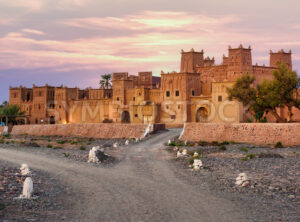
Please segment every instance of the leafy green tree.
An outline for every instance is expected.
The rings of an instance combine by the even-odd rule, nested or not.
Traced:
[[[21,112],[20,107],[16,105],[7,105],[7,106],[0,108],[0,116],[15,116],[13,117],[9,117],[8,120],[9,123],[16,124],[20,121],[17,120],[17,116],[22,115],[26,114],[24,113],[26,112]]]
[[[8,102],[6,101],[5,101],[0,105],[0,109],[1,108],[8,106]]]
[[[292,108],[295,107],[300,109],[300,100],[298,97],[298,89],[300,85],[300,82],[296,72],[289,70],[285,64],[280,64],[278,69],[273,72],[273,80],[265,80],[259,85],[255,89],[253,86],[255,79],[252,75],[245,74],[240,78],[239,78],[231,89],[227,89],[228,94],[230,99],[234,98],[243,103],[244,106],[248,106],[250,112],[258,121],[262,122],[266,120],[266,114],[270,113],[276,118],[277,122],[291,122],[293,117]],[[288,117],[286,120],[277,113],[278,108],[282,108],[283,107],[287,107],[288,111]]]
[[[101,88],[107,89],[111,88],[112,85],[111,82],[112,77],[111,74],[105,74],[101,76],[101,79],[99,83]]]

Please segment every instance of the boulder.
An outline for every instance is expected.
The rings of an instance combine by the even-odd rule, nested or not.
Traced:
[[[193,168],[195,170],[200,170],[200,169],[203,165],[202,161],[199,159],[194,159]]]

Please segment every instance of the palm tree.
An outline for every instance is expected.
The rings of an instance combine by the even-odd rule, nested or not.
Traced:
[[[105,74],[100,77],[102,78],[99,83],[101,88],[107,89],[111,88],[112,84],[111,83],[111,78],[112,78],[111,74]]]

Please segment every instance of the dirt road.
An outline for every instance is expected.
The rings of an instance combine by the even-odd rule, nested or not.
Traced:
[[[72,190],[76,191],[71,199],[76,203],[72,213],[74,217],[65,220],[78,221],[184,221],[190,222],[197,221],[243,221],[240,211],[229,200],[221,199],[216,196],[203,186],[193,185],[179,178],[169,162],[164,159],[169,156],[166,152],[162,150],[163,144],[173,137],[180,134],[180,130],[171,130],[169,131],[155,135],[143,142],[128,147],[125,158],[122,162],[113,167],[105,168],[101,168],[86,164],[57,158],[50,156],[33,153],[15,149],[0,149],[0,161],[3,160],[17,164],[28,163],[32,168],[45,171],[62,183],[72,187]]]

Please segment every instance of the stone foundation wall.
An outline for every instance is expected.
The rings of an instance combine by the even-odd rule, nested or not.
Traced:
[[[239,123],[233,124],[211,123],[186,123],[184,129],[180,138],[183,142],[184,140],[197,142],[200,141],[207,141],[209,142],[216,141],[220,142],[225,141],[232,141],[251,144],[260,145],[275,145],[279,140],[285,146],[295,146],[300,145],[300,123]]]
[[[25,134],[35,136],[58,136],[77,137],[96,138],[100,139],[121,138],[142,138],[144,135],[148,125],[140,124],[96,124],[90,123],[92,124],[67,124],[45,125],[26,125],[14,126],[11,133],[13,135],[23,135]],[[157,129],[154,126],[153,129]]]

